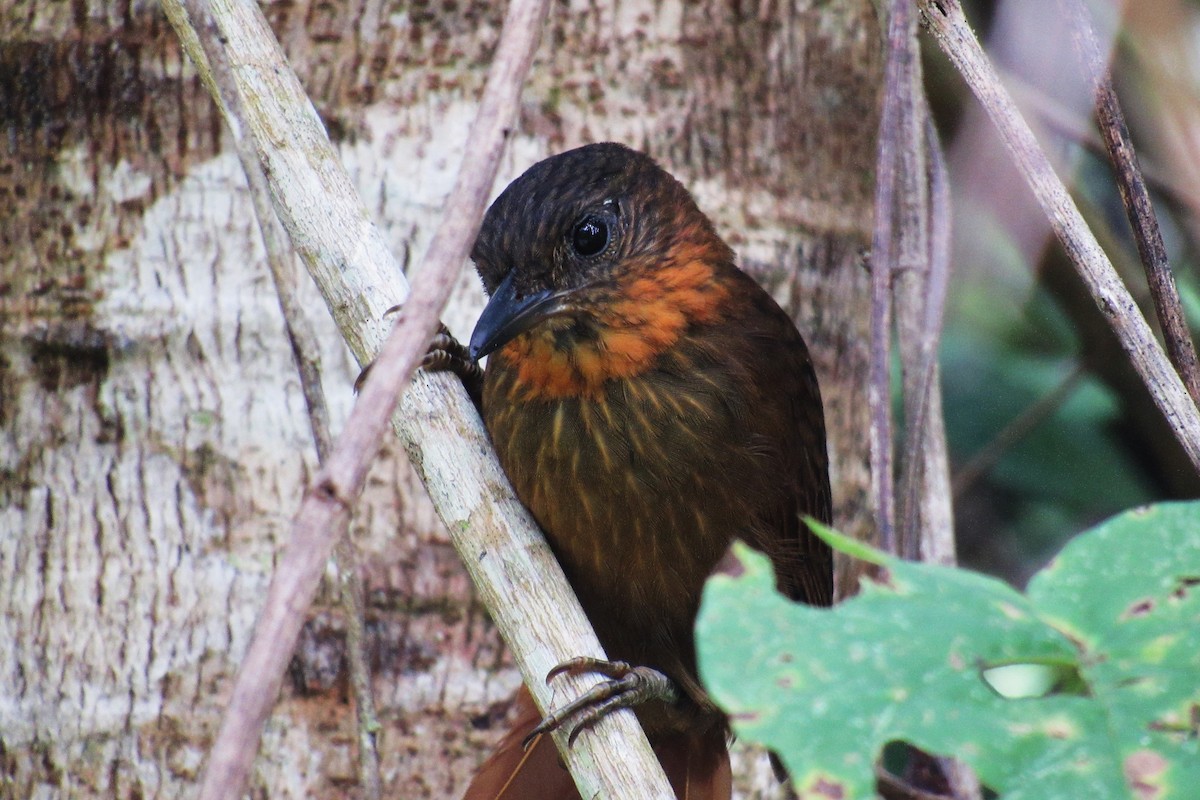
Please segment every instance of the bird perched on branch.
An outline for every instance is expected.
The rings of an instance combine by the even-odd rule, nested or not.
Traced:
[[[579,798],[544,731],[567,723],[579,731],[615,706],[632,705],[681,799],[729,797],[728,721],[699,684],[692,632],[703,583],[736,537],[771,556],[781,590],[799,601],[826,606],[832,599],[831,551],[802,524],[802,514],[829,521],[830,499],[823,411],[816,377],[805,343],[792,322],[769,295],[735,265],[732,253],[684,187],[647,156],[614,143],[587,145],[544,160],[515,180],[490,207],[472,254],[490,299],[471,338],[470,359],[490,355],[482,381],[482,414],[499,458],[519,497],[539,522],[610,658],[626,663],[569,662],[563,670],[600,672],[609,679],[600,693],[542,721],[523,690],[517,723],[468,788],[467,800],[511,800]]]

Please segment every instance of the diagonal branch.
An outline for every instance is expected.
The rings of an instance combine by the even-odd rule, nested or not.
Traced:
[[[1037,115],[1039,121],[1062,137],[1078,144],[1097,156],[1108,156],[1107,146],[1102,138],[1093,128],[1091,121],[1066,108],[1048,96],[1040,89],[1024,81],[1022,77],[1000,68],[1000,72],[1006,85],[1010,87],[1019,106],[1030,113]],[[1200,216],[1200,198],[1195,188],[1176,174],[1168,174],[1166,170],[1154,163],[1140,162],[1140,171],[1149,189],[1158,195],[1173,209],[1194,216]]]
[[[1007,424],[994,438],[970,458],[959,470],[953,482],[953,494],[955,498],[961,497],[974,486],[977,481],[991,470],[1005,454],[1032,432],[1038,426],[1061,408],[1078,386],[1087,373],[1083,365],[1078,363],[1052,391],[1038,399]]]
[[[236,150],[247,180],[249,192],[264,243],[267,260],[300,380],[319,463],[326,462],[333,445],[329,415],[322,384],[319,350],[316,336],[297,294],[295,264],[286,235],[272,208],[267,181],[251,142],[239,124],[231,125]],[[346,616],[346,658],[355,711],[359,783],[365,800],[381,800],[383,790],[378,757],[376,733],[379,727],[364,642],[364,593],[355,550],[349,536],[344,534],[337,545],[338,595]],[[218,34],[210,13],[193,7],[193,16],[197,18],[194,30],[209,60],[213,82],[232,123],[245,119],[246,113],[224,48],[216,41]]]
[[[1022,171],[1063,246],[1170,427],[1188,455],[1193,468],[1200,472],[1200,414],[1140,311],[1082,217],[1078,209],[998,77],[969,26],[958,0],[920,0],[924,18],[931,32],[988,113],[1016,164]]]
[[[545,0],[516,0],[510,5],[478,115],[467,142],[464,163],[413,290],[326,465],[305,498],[273,580],[205,774],[201,798],[239,797],[308,603],[384,433],[386,421],[436,327],[437,317],[476,233],[548,4]],[[449,376],[416,374],[402,399],[395,425],[484,601],[508,641],[540,706],[551,701],[542,677],[556,664],[572,655],[604,655],[555,560],[498,466],[476,413],[461,386]],[[318,285],[342,333],[361,364],[370,362],[383,336],[383,314],[405,291],[404,279],[331,148],[322,127],[255,4],[246,0],[215,0],[210,5],[249,117],[243,121],[266,167],[277,212]],[[666,798],[673,795],[631,712],[606,717],[571,748],[565,748],[565,734],[555,738],[584,796]],[[163,0],[164,8],[209,87],[208,62],[178,0]],[[579,692],[596,683],[594,675],[565,680],[567,691]]]
[[[1094,84],[1097,121],[1115,172],[1120,192],[1143,266],[1168,355],[1195,403],[1200,404],[1200,366],[1197,362],[1197,353],[1188,328],[1160,229],[1107,64],[1101,56],[1088,12],[1081,0],[1059,0],[1070,16],[1074,31],[1074,43],[1083,67]]]

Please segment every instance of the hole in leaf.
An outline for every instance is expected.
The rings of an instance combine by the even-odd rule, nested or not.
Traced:
[[[988,686],[1000,696],[1009,699],[1023,699],[1044,697],[1054,695],[1091,696],[1086,683],[1075,666],[1063,664],[1015,663],[981,668],[981,677]]]
[[[893,741],[886,744],[883,749],[879,761],[881,767],[893,775],[902,775],[906,769],[912,749],[909,745],[900,741]]]

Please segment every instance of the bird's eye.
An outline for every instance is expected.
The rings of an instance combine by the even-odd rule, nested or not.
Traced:
[[[585,217],[577,223],[573,231],[572,242],[574,249],[579,255],[587,257],[599,254],[607,247],[610,237],[608,223],[600,217],[594,215],[590,215]]]

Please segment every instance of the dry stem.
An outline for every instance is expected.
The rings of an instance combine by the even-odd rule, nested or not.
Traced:
[[[1194,402],[1200,404],[1200,367],[1197,362],[1197,353],[1188,328],[1160,229],[1107,64],[1100,54],[1088,11],[1080,0],[1060,0],[1072,18],[1075,47],[1084,68],[1094,83],[1097,121],[1117,178],[1117,182],[1143,266],[1168,355]]]

